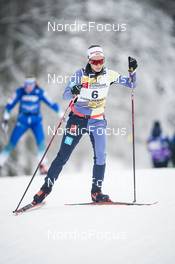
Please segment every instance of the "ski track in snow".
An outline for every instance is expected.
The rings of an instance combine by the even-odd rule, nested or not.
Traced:
[[[138,170],[136,174],[137,180],[137,202],[146,202],[159,201],[158,205],[140,207],[134,206],[65,206],[64,203],[85,202],[90,201],[90,193],[91,181],[90,177],[86,175],[85,171],[81,173],[61,176],[55,185],[52,193],[47,199],[47,203],[44,207],[16,216],[12,214],[31,177],[8,177],[0,178],[0,192],[1,196],[0,203],[0,230],[1,238],[0,242],[1,254],[1,264],[33,264],[40,263],[45,264],[49,263],[56,264],[80,263],[89,264],[97,263],[104,264],[108,263],[113,264],[119,263],[126,264],[173,264],[175,260],[175,253],[174,249],[175,241],[175,176],[174,169],[160,169]],[[132,201],[133,196],[132,175],[131,171],[120,170],[120,171],[111,170],[105,180],[104,191],[109,194],[114,201]],[[31,201],[33,195],[40,187],[43,182],[42,176],[38,176],[34,180],[22,204],[24,205]]]

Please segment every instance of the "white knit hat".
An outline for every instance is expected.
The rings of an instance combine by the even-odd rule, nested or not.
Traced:
[[[98,56],[99,55],[104,57],[103,49],[101,47],[97,46],[93,46],[89,48],[88,47],[87,56],[88,54],[88,59],[90,59],[94,56]]]
[[[27,77],[26,78],[24,84],[25,85],[31,85],[35,83],[36,83],[36,81],[35,77],[31,77],[33,76],[29,77],[31,76]]]

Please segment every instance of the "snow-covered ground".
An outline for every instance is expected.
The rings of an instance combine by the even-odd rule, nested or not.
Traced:
[[[43,208],[17,216],[12,214],[30,178],[25,176],[21,177],[5,178],[0,178],[0,212],[0,244],[1,252],[0,263],[5,264],[35,264],[39,263],[46,264],[54,264],[58,263],[65,264],[71,263],[82,264],[92,264],[96,263],[105,264],[175,264],[175,258],[175,173],[174,169],[137,170],[137,202],[144,202],[159,201],[158,205],[139,207],[133,206],[66,206],[65,203],[84,202],[90,201],[89,192],[91,184],[89,172],[87,176],[87,170],[77,174],[66,173],[66,175],[62,175],[56,184],[52,193],[47,199],[47,203]],[[133,194],[132,175],[131,171],[118,170],[114,169],[110,172],[109,168],[104,186],[104,191],[110,194],[111,198],[118,201],[132,201]],[[39,188],[44,180],[39,175],[35,179],[24,201],[23,205],[31,200],[33,195]]]

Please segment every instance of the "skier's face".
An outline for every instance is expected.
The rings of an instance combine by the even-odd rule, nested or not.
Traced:
[[[25,90],[27,93],[31,93],[33,90],[35,86],[35,82],[30,82],[26,81],[25,84]]]
[[[100,72],[102,69],[104,65],[104,61],[105,61],[103,56],[97,55],[99,56],[95,56],[93,57],[89,60],[89,64],[91,65],[92,70],[96,72]]]

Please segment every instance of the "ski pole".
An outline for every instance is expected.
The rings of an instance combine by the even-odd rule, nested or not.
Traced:
[[[135,74],[134,74],[137,67],[138,67],[136,59],[133,58],[129,56],[128,59],[129,76],[130,78],[132,91],[131,92],[131,96],[132,114],[132,140],[133,160],[133,180],[134,194],[134,198],[133,202],[136,202],[136,186],[135,163],[135,120],[134,103],[134,89],[135,83],[134,85],[135,79]]]
[[[41,159],[36,168],[30,181],[26,188],[26,189],[16,208],[13,212],[14,214],[17,211],[27,192],[34,178],[35,177],[38,170],[48,151],[56,135],[58,130],[62,124],[69,109],[74,103],[77,98],[78,97],[76,97],[72,99],[66,109],[63,116],[62,117],[59,122],[57,126],[56,130],[49,143]]]
[[[132,88],[131,96],[132,112],[132,146],[133,154],[132,152],[133,156],[133,178],[134,194],[134,198],[133,202],[136,202],[136,182],[135,167],[135,120],[134,116],[135,118],[134,105],[134,88]]]

